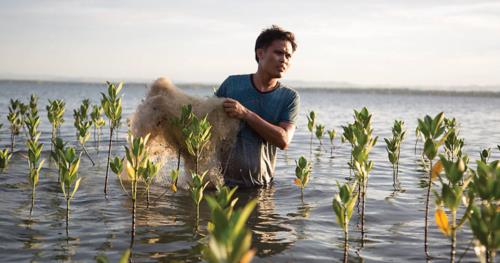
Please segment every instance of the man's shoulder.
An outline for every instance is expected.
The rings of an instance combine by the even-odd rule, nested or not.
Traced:
[[[231,75],[226,78],[225,82],[236,82],[249,81],[250,77],[250,74],[240,74],[236,75]]]
[[[292,98],[299,98],[299,94],[296,90],[292,88],[287,86],[280,83],[280,88],[281,92]]]

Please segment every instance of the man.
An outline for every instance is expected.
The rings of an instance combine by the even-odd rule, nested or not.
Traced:
[[[295,42],[294,34],[273,25],[272,27],[261,32],[256,41],[255,48],[255,58],[258,64],[257,72],[253,74],[230,76],[225,80],[217,91],[215,96],[228,98],[222,104],[227,115],[241,120],[240,130],[233,148],[222,164],[222,168],[226,185],[245,187],[265,186],[272,182],[276,160],[276,148],[286,149],[290,143],[294,134],[297,115],[299,107],[299,97],[296,91],[282,85],[278,80],[283,77],[290,64],[291,57],[297,46]]]

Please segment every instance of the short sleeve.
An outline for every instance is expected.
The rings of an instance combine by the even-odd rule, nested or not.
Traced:
[[[228,78],[226,78],[220,86],[215,93],[215,96],[218,97],[227,97],[227,87],[229,86],[229,82],[230,78],[229,76]]]
[[[292,92],[290,98],[282,111],[280,115],[280,122],[287,122],[292,124],[296,124],[296,121],[299,109],[300,99],[299,95],[295,92]]]

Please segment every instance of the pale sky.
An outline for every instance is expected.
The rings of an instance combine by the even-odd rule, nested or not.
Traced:
[[[256,38],[262,29],[275,23],[296,34],[298,48],[292,60],[292,65],[285,80],[349,82],[364,85],[500,85],[500,0],[475,0],[408,0],[318,1],[311,0],[269,1],[262,0],[202,1],[176,1],[160,0],[156,1],[72,0],[59,1],[41,0],[26,1],[18,0],[1,0],[0,5],[0,78],[79,78],[121,80],[151,80],[161,76],[168,76],[175,82],[194,82],[221,83],[227,75],[255,72],[256,68],[253,51]]]

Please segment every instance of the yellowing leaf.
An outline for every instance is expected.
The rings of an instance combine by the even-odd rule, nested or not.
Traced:
[[[440,173],[443,169],[443,166],[441,161],[439,159],[432,168],[432,178],[430,179],[435,180],[438,178],[438,177]]]
[[[171,188],[171,189],[174,193],[177,192],[177,188],[175,184],[172,184],[170,188]]]
[[[435,213],[435,217],[436,223],[439,229],[444,235],[449,236],[451,231],[450,230],[448,222],[448,218],[446,214],[443,209],[439,208],[438,208]]]
[[[295,180],[294,178],[294,184],[300,187],[302,187],[302,183],[300,179],[296,178]]]
[[[135,177],[135,171],[131,164],[129,164],[131,163],[127,161],[126,167],[128,176],[129,176],[129,178],[133,180]]]
[[[252,259],[255,254],[255,249],[250,249],[252,250],[247,251],[242,257],[240,261],[240,263],[247,263],[251,262]]]

